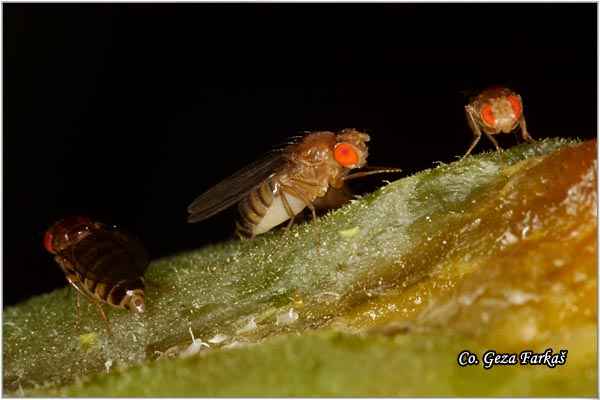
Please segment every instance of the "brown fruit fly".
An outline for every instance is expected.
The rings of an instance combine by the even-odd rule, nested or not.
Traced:
[[[57,222],[46,233],[44,239],[45,248],[55,256],[55,260],[65,274],[68,281],[78,293],[97,307],[104,321],[108,332],[112,336],[106,315],[99,301],[102,301],[116,307],[124,308],[137,314],[145,313],[145,284],[144,275],[149,263],[149,257],[143,245],[132,235],[117,228],[98,222],[92,222],[88,217],[74,216]],[[77,299],[78,310],[80,314],[79,295]]]
[[[493,135],[501,133],[510,133],[520,126],[522,138],[527,142],[534,143],[534,139],[530,136],[527,130],[523,110],[523,103],[520,95],[505,87],[494,87],[486,90],[477,96],[471,98],[469,104],[465,106],[466,117],[474,136],[473,140],[466,153],[459,160],[463,160],[472,150],[480,139],[483,132],[494,145],[499,155],[501,154],[500,148]]]
[[[308,133],[301,137],[297,137],[284,148],[267,153],[253,163],[225,179],[195,199],[188,209],[190,223],[199,222],[216,214],[238,202],[238,220],[236,224],[236,233],[243,238],[251,238],[266,232],[285,221],[289,221],[280,242],[285,238],[297,215],[306,207],[310,210],[314,221],[317,247],[319,243],[319,234],[314,201],[326,195],[330,188],[340,189],[347,180],[373,174],[399,172],[398,168],[374,168],[349,174],[353,170],[365,167],[368,150],[366,144],[370,139],[369,135],[350,129],[346,129],[336,133],[321,131]]]

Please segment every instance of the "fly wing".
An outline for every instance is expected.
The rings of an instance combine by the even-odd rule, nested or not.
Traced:
[[[193,223],[201,221],[210,217],[222,211],[245,197],[260,183],[274,173],[276,169],[286,163],[282,149],[267,153],[254,162],[242,169],[226,178],[198,197],[191,203],[187,210],[191,214],[188,218],[188,222]]]
[[[136,238],[130,234],[116,228],[95,229],[91,234],[73,246],[71,260],[76,271],[84,278],[88,278],[100,283],[116,283],[122,280],[132,279],[143,277],[150,260],[149,256],[143,244]]]

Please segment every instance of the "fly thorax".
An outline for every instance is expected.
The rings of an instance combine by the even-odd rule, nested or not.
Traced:
[[[284,186],[295,188],[302,190],[306,197],[311,200],[315,197],[319,197],[324,196],[328,189],[330,179],[333,175],[337,175],[343,168],[330,157],[323,162],[316,164],[311,164],[309,168],[298,168],[298,170],[280,178],[280,183]]]
[[[495,127],[498,131],[506,133],[511,132],[515,128],[519,121],[518,118],[515,117],[513,109],[509,101],[503,98],[500,98],[493,102],[492,103],[492,111],[495,118]]]

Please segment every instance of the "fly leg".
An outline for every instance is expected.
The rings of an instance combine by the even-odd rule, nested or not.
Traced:
[[[540,153],[539,145],[537,141],[528,133],[525,120],[523,113],[522,113],[519,120],[520,127],[521,131],[521,135],[523,139],[529,143],[533,144],[534,150],[536,154]]]
[[[82,316],[80,300],[81,294],[80,296],[79,291],[76,296],[77,296],[76,302],[77,306],[77,311],[78,315],[77,322],[77,329],[79,334],[81,334],[81,326]],[[70,286],[69,288],[69,293],[70,291]]]
[[[70,262],[60,256],[56,256],[55,260],[66,276],[66,278],[73,288],[75,288],[78,294],[77,298],[78,318],[78,325],[81,320],[80,296],[84,297],[88,301],[96,306],[102,316],[104,323],[111,338],[113,337],[106,315],[100,303],[91,296],[85,289],[76,273],[73,272],[73,268]]]
[[[496,149],[499,158],[501,163],[503,163],[502,156],[502,151],[498,143],[494,137],[493,139],[493,135],[489,133],[484,131],[485,134],[488,139],[492,142]]]
[[[108,333],[111,339],[114,339],[114,336],[112,332],[105,313],[100,303],[89,295],[85,291],[81,286],[82,285],[80,281],[76,275],[70,274],[66,276],[66,277],[70,284],[79,292],[77,293],[96,306],[101,315]],[[81,320],[80,300],[78,295],[77,302],[79,316]]]
[[[481,138],[481,131],[473,116],[473,111],[470,106],[466,106],[465,111],[468,123],[472,131],[474,136],[472,141],[468,149],[464,155],[459,159],[459,162],[464,160],[471,152]]]
[[[73,288],[75,288],[78,293],[77,299],[78,319],[78,331],[80,331],[81,318],[82,318],[80,302],[80,295],[96,306],[101,315],[110,338],[113,339],[114,337],[111,330],[105,313],[100,303],[88,294],[82,284],[69,261],[60,256],[56,256],[55,260],[66,276],[66,278]]]
[[[320,237],[319,232],[318,223],[316,213],[316,209],[310,200],[300,191],[295,191],[295,196],[299,198],[303,201],[304,201],[306,205],[309,209],[311,211],[314,223],[315,233],[315,237],[317,253],[319,252]]]
[[[295,219],[295,215],[293,212],[285,195],[285,192],[281,187],[279,195],[282,201],[282,204],[285,210],[289,217],[289,221],[285,229],[283,234],[275,246],[267,256],[269,259],[275,252],[284,242]]]
[[[316,209],[310,200],[306,195],[303,190],[299,190],[291,185],[280,185],[279,194],[284,208],[289,218],[289,221],[283,234],[276,245],[268,255],[269,259],[274,253],[285,241],[294,222],[295,222],[296,216],[293,211],[286,196],[286,193],[303,201],[310,210],[313,216],[313,220],[315,225],[317,253],[319,250],[319,235],[318,224],[316,214]],[[310,191],[314,191],[313,187],[302,182],[295,182],[293,184]]]
[[[523,140],[524,140],[530,143],[534,143],[536,142],[529,133],[528,133],[524,116],[524,114],[522,113],[519,120],[520,127]]]
[[[77,299],[78,317],[78,331],[80,328],[81,315],[80,300],[80,295],[97,307],[103,319],[106,328],[112,340],[114,338],[105,313],[99,302],[97,301],[87,293],[80,280],[69,261],[62,257],[57,255],[55,260],[65,275],[71,286],[75,288],[78,293]]]
[[[308,185],[300,181],[294,181],[295,185],[300,188],[305,190],[299,190],[295,188],[289,187],[286,186],[284,190],[288,192],[291,195],[298,198],[304,202],[311,212],[313,218],[315,230],[315,235],[317,254],[319,251],[320,239],[316,209],[311,200],[306,194],[307,193],[314,192],[315,190],[314,186]]]

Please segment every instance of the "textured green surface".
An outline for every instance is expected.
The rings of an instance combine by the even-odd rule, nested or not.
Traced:
[[[305,335],[301,337],[286,336],[258,346],[204,353],[200,357],[170,360],[147,367],[130,369],[120,374],[107,375],[88,383],[49,393],[55,395],[84,397],[108,395],[135,397],[150,396],[154,397],[215,396],[223,397],[250,396],[266,397],[357,396],[364,397],[439,396],[552,396],[558,393],[574,396],[594,396],[593,387],[596,377],[591,374],[596,360],[590,359],[587,368],[591,372],[572,376],[567,381],[563,369],[534,366],[498,366],[488,370],[478,367],[457,367],[456,355],[473,343],[448,337],[416,336],[404,335],[394,338],[328,333]]]
[[[401,179],[318,220],[322,245],[316,253],[312,221],[293,228],[286,243],[270,259],[266,257],[280,237],[281,229],[247,243],[232,241],[152,263],[146,276],[159,285],[147,288],[147,312],[142,318],[105,306],[116,339],[111,343],[95,307],[83,303],[82,330],[78,332],[74,295],[67,299],[63,289],[4,310],[3,362],[5,395],[46,396],[451,396],[473,395],[530,396],[595,396],[597,390],[596,307],[590,296],[575,299],[558,292],[558,304],[551,293],[541,294],[546,286],[525,287],[523,282],[552,282],[558,272],[545,268],[533,274],[535,262],[529,270],[503,264],[517,257],[531,257],[543,251],[545,243],[576,249],[577,254],[560,265],[584,265],[586,269],[576,271],[580,293],[588,293],[596,287],[597,275],[588,266],[597,255],[595,209],[596,198],[586,188],[596,183],[585,177],[588,164],[580,166],[583,175],[573,174],[573,182],[556,181],[560,190],[583,205],[576,207],[545,194],[524,202],[510,196],[533,180],[551,188],[554,179],[544,180],[545,155],[580,143],[555,139],[507,149],[501,162],[494,151]],[[568,363],[552,369],[545,366],[499,366],[486,371],[480,366],[458,367],[456,359],[461,350],[470,349],[480,357],[487,349],[519,353],[526,345],[535,351],[569,349]],[[549,242],[558,223],[573,233],[558,243]],[[197,346],[200,356],[180,357],[183,350],[193,354],[191,330],[195,338],[211,346]],[[563,166],[560,156],[547,159],[548,172]],[[548,310],[563,314],[554,325],[543,317]],[[556,210],[529,209],[529,203],[539,208],[538,197]],[[571,220],[552,220],[571,213]]]

